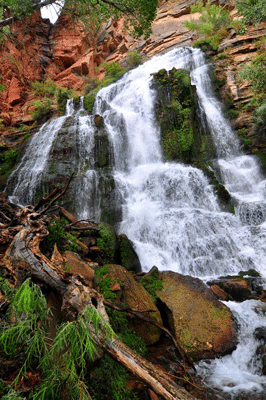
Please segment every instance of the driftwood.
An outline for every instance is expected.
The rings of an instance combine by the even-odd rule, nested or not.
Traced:
[[[142,311],[130,309],[131,308],[121,307],[113,304],[104,300],[104,304],[111,308],[116,309],[114,310],[126,312],[135,316],[155,326],[163,331],[169,336],[173,343],[178,353],[184,362],[194,369],[194,371],[196,370],[193,364],[188,357],[173,335],[168,329],[151,319],[143,315],[141,315],[141,313],[146,312],[153,312],[156,310],[146,310]]]
[[[101,315],[104,318],[108,321],[108,317],[105,308],[103,297],[95,290],[89,287],[78,277],[68,276],[41,253],[39,245],[42,240],[48,233],[43,216],[43,211],[40,213],[36,213],[33,207],[23,207],[25,208],[17,212],[16,219],[20,221],[19,230],[15,235],[6,252],[3,262],[7,269],[16,276],[24,275],[29,276],[37,283],[44,284],[48,286],[62,298],[62,310],[70,319],[75,319],[80,312],[88,305],[93,305]],[[97,346],[105,350],[121,364],[151,387],[153,391],[166,400],[192,400],[195,398],[174,382],[169,375],[156,366],[139,356],[118,339],[110,340],[106,343],[99,332],[96,337],[93,326],[89,325],[88,328],[91,332],[93,336]]]

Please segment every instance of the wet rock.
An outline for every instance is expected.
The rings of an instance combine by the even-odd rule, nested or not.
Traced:
[[[229,297],[229,298],[234,300],[240,302],[250,299],[254,296],[252,292],[252,287],[249,281],[249,279],[245,279],[239,276],[234,276],[236,277],[226,277],[220,278],[217,280],[213,280],[208,282],[208,285],[213,286],[211,285],[216,285],[224,291]],[[254,277],[252,280],[255,279]]]
[[[213,148],[210,137],[203,137],[200,127],[197,112],[197,103],[195,91],[195,87],[191,85],[191,81],[188,71],[181,69],[177,70],[174,68],[168,72],[163,69],[154,74],[154,81],[153,86],[156,91],[155,113],[161,129],[161,140],[164,156],[167,161],[182,161],[187,163],[191,163],[196,160],[205,159],[210,158]],[[210,145],[207,145],[208,141]]]
[[[227,301],[230,300],[233,300],[232,296],[231,296],[222,289],[217,285],[213,285],[209,287],[211,291],[219,300]]]
[[[257,327],[254,332],[253,334],[255,338],[255,339],[260,340],[261,340],[266,343],[266,327],[262,326],[263,327]]]
[[[121,266],[117,265],[109,265],[108,275],[112,278],[119,281],[121,286],[120,303],[136,310],[155,310],[155,312],[147,313],[141,314],[162,325],[162,321],[160,313],[150,295],[141,284],[136,281],[131,273]],[[140,336],[144,339],[146,345],[150,345],[156,343],[159,339],[161,335],[161,330],[145,321],[135,317],[130,317],[128,320],[131,328]]]
[[[236,326],[230,310],[218,300],[206,286],[198,279],[168,271],[160,273],[163,284],[162,290],[157,291],[157,296],[165,307],[165,310],[168,316],[168,321],[177,339],[187,354],[195,359],[204,358],[209,358],[230,352],[234,349],[237,342]]]
[[[134,249],[133,244],[128,238],[125,234],[122,234],[118,236],[118,245],[116,255],[116,260],[119,265],[121,265],[127,269],[128,271],[139,272],[141,271],[141,266],[138,255]]]

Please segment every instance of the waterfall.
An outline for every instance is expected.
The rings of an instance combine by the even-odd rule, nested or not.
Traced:
[[[93,113],[103,116],[105,131],[108,135],[111,152],[108,174],[113,176],[115,190],[105,202],[110,204],[115,200],[117,207],[121,209],[117,223],[118,231],[126,234],[132,240],[145,272],[155,265],[161,270],[170,270],[206,279],[210,277],[232,274],[254,268],[265,278],[266,236],[266,182],[260,171],[259,165],[255,157],[242,154],[238,140],[222,113],[221,106],[214,96],[208,71],[209,67],[199,49],[179,48],[154,58],[126,74],[117,82],[100,90],[96,98]],[[196,86],[200,110],[212,135],[218,159],[214,162],[224,184],[234,200],[236,215],[223,211],[210,183],[202,171],[196,168],[178,163],[164,163],[160,144],[160,134],[154,113],[155,93],[151,86],[152,74],[163,68],[169,71],[174,67],[190,70],[192,83]],[[75,136],[79,156],[76,163],[62,158],[60,166],[69,168],[74,166],[78,176],[72,194],[75,198],[75,214],[82,219],[92,215],[97,219],[101,218],[102,197],[100,189],[104,168],[100,172],[92,155],[95,144],[95,125],[92,116],[87,115],[81,102],[79,110],[75,114],[73,104],[69,101],[66,115],[46,123],[31,140],[19,165],[11,176],[7,185],[7,192],[18,197],[21,203],[31,202],[37,191],[44,187],[54,148],[64,125],[71,119],[71,134]],[[203,376],[208,368],[207,383],[232,394],[242,390],[263,390],[266,381],[251,364],[254,350],[252,331],[257,325],[266,327],[266,322],[261,316],[254,322],[258,302],[237,305],[229,304],[246,334],[241,334],[239,345],[235,353],[209,365],[201,364],[200,369]],[[237,371],[237,382],[225,372],[227,368]],[[250,342],[246,340],[245,335],[250,336]],[[60,175],[61,167],[56,172]],[[92,202],[91,193],[95,194]]]

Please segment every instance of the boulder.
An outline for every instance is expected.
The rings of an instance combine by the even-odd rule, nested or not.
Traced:
[[[232,316],[230,309],[220,302],[206,286],[202,281],[197,278],[182,275],[174,272],[164,271],[161,275],[163,286],[161,290],[157,291],[157,295],[161,302],[168,317],[168,321],[178,341],[188,355],[194,359],[209,358],[217,356],[231,352],[235,347],[237,342],[236,325]]]
[[[145,316],[162,325],[162,321],[160,313],[155,305],[151,296],[141,284],[136,281],[131,273],[121,266],[112,264],[109,267],[108,274],[112,280],[112,278],[120,283],[120,302],[124,305],[135,310],[155,310],[155,312],[145,313],[141,314]],[[150,345],[156,343],[159,339],[161,334],[161,330],[151,324],[136,317],[129,317],[129,326],[144,340],[146,345]]]
[[[141,266],[138,255],[137,254],[133,247],[133,244],[124,233],[118,236],[117,261],[117,262],[128,270],[130,271],[139,272],[141,271]]]
[[[252,298],[252,295],[248,280],[239,276],[234,276],[236,277],[229,277],[219,278],[219,280],[214,280],[207,283],[212,286],[215,285],[222,289],[229,297],[225,300],[231,299],[240,302]]]

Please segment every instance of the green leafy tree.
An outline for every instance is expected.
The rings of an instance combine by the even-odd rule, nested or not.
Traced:
[[[236,6],[240,15],[242,15],[245,23],[255,23],[253,24],[259,23],[263,21],[266,21],[266,4],[265,0],[239,0],[239,1]]]
[[[68,13],[73,17],[84,18],[84,21],[92,25],[94,28],[100,25],[101,22],[109,19],[110,18],[118,18],[125,17],[127,24],[129,24],[133,33],[138,36],[145,34],[147,37],[151,31],[150,26],[156,15],[158,0],[78,0],[65,0],[63,7],[64,12]],[[2,15],[7,16],[0,21],[0,26],[7,26],[15,19],[21,19],[26,15],[30,15],[34,10],[39,9],[45,6],[56,4],[58,0],[24,0],[20,2],[17,0],[0,0],[0,6],[2,10]]]

